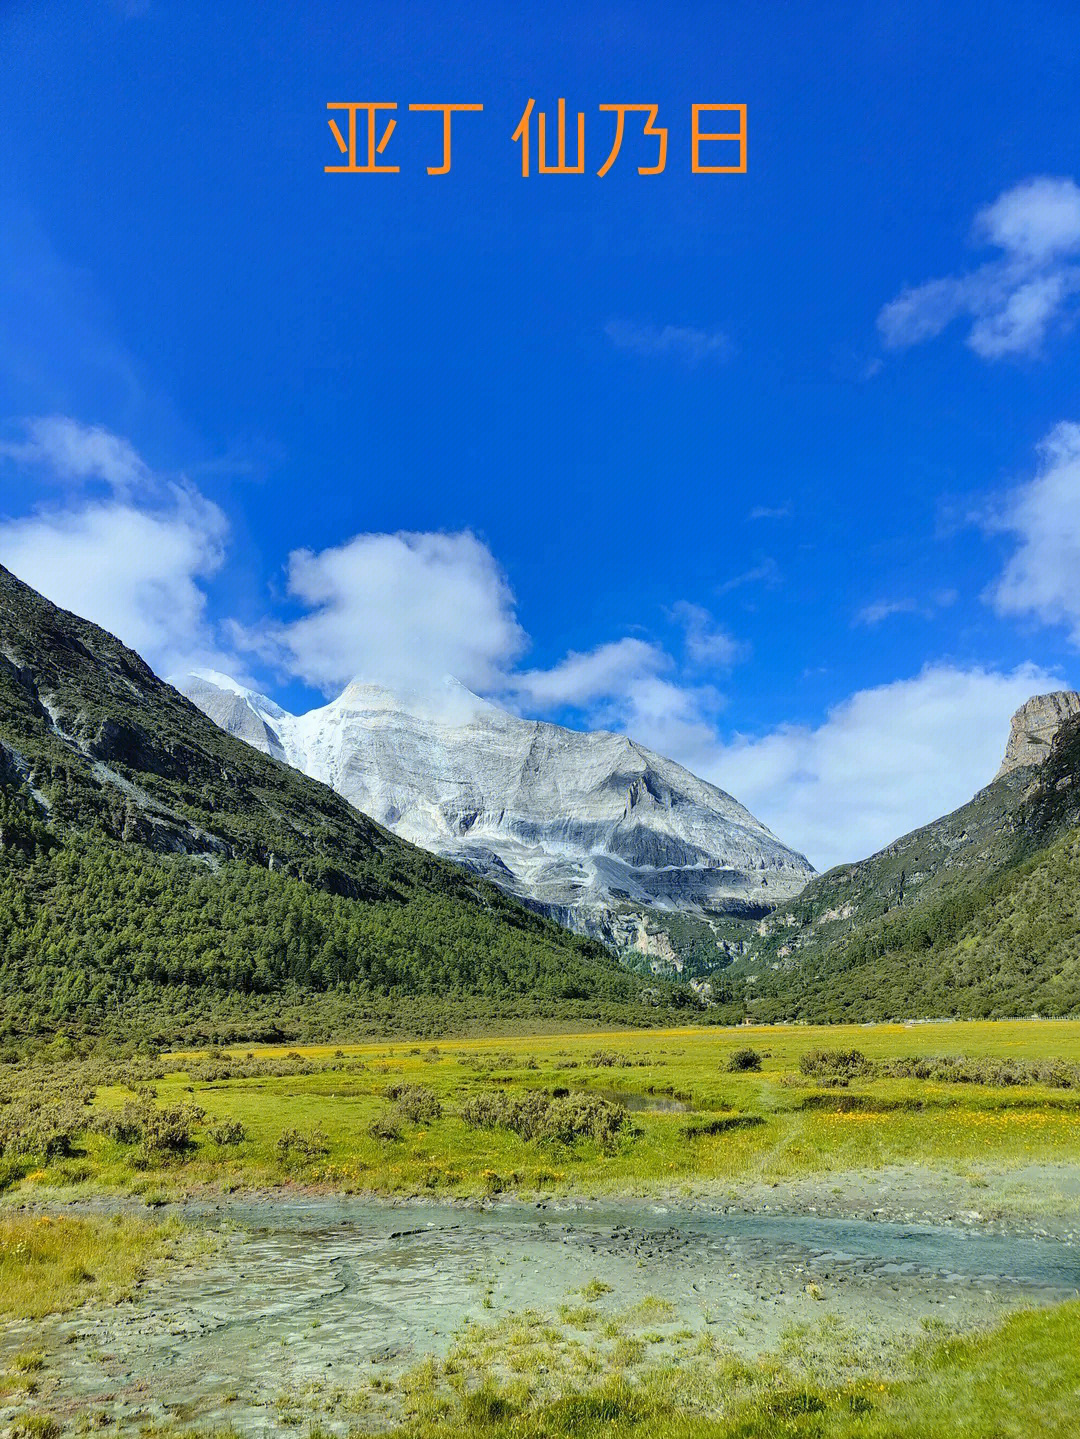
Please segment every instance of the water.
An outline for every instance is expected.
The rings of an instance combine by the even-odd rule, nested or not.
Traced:
[[[916,1334],[927,1317],[962,1325],[986,1319],[1019,1303],[1048,1302],[1080,1290],[1080,1249],[1064,1241],[992,1235],[943,1228],[781,1214],[722,1214],[628,1201],[589,1205],[504,1203],[485,1208],[432,1205],[397,1206],[341,1197],[187,1203],[172,1209],[220,1241],[208,1257],[144,1284],[131,1304],[8,1329],[0,1338],[0,1358],[32,1343],[48,1355],[36,1408],[72,1414],[87,1406],[111,1420],[138,1422],[171,1418],[207,1424],[228,1422],[245,1433],[276,1431],[280,1395],[319,1386],[354,1386],[379,1369],[396,1374],[429,1353],[443,1355],[466,1321],[488,1324],[532,1306],[553,1315],[561,1300],[581,1304],[580,1288],[592,1278],[611,1286],[602,1303],[604,1315],[618,1315],[651,1295],[672,1304],[669,1328],[711,1329],[720,1341],[748,1354],[774,1349],[784,1328],[833,1315],[886,1341]],[[826,1297],[823,1305],[808,1296],[807,1286]],[[13,1412],[0,1407],[0,1427]]]
[[[627,1092],[615,1089],[590,1087],[586,1092],[621,1105],[631,1112],[674,1113],[691,1113],[694,1105],[688,1100],[676,1097],[670,1094],[644,1093]]]

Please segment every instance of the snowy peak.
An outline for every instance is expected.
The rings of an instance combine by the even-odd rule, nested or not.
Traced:
[[[472,692],[451,676],[445,676],[440,682],[425,689],[414,688],[391,690],[380,685],[356,679],[351,682],[328,708],[361,713],[409,715],[436,723],[460,725],[485,716],[490,717],[504,713]]]
[[[204,671],[184,678],[178,687],[223,728],[328,784],[358,808],[401,836],[474,869],[528,902],[589,933],[612,933],[612,917],[664,912],[709,915],[762,912],[798,892],[814,872],[804,857],[788,848],[729,794],[620,734],[581,732],[512,715],[448,679],[426,692],[402,692],[356,681],[332,702],[300,716],[289,715],[272,701],[224,677]]]
[[[279,760],[291,762],[282,741],[281,726],[293,723],[293,718],[270,698],[239,684],[227,676],[208,669],[200,669],[170,681],[174,687],[184,694],[223,729]]]

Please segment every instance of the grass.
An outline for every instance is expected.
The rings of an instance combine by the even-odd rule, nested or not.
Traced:
[[[488,1329],[470,1326],[441,1361],[429,1357],[395,1380],[375,1374],[353,1386],[314,1384],[302,1393],[283,1395],[276,1406],[280,1421],[315,1439],[325,1439],[324,1415],[353,1439],[380,1433],[388,1439],[439,1439],[451,1432],[465,1439],[832,1439],[1073,1439],[1080,1430],[1080,1301],[1045,1310],[1020,1312],[990,1331],[921,1345],[898,1357],[890,1369],[878,1372],[863,1365],[855,1373],[774,1356],[747,1363],[709,1342],[687,1346],[677,1359],[649,1364],[647,1339],[621,1332],[602,1357],[529,1310]],[[211,1434],[172,1427],[142,1431],[146,1439],[211,1439]]]
[[[398,1383],[411,1418],[390,1431],[391,1439],[433,1439],[451,1429],[466,1439],[572,1439],[777,1439],[786,1435],[811,1439],[1028,1439],[1031,1435],[1073,1437],[1080,1429],[1080,1301],[1049,1310],[1020,1313],[988,1332],[921,1346],[903,1356],[888,1374],[862,1368],[852,1378],[835,1363],[814,1370],[798,1360],[766,1359],[750,1364],[700,1342],[673,1361],[648,1366],[646,1341],[621,1331],[600,1362],[534,1314],[516,1316],[490,1331],[473,1330],[461,1339],[441,1366],[429,1359]],[[372,1413],[365,1428],[362,1400],[346,1406],[362,1417],[354,1435],[382,1428]],[[543,1376],[555,1364],[563,1387],[553,1386]]]
[[[1008,1170],[1080,1164],[1080,1090],[1030,1082],[1045,1061],[1080,1065],[1080,1023],[1024,1021],[816,1028],[776,1027],[588,1033],[175,1054],[107,1077],[73,1061],[0,1068],[0,1129],[36,1085],[88,1120],[66,1152],[0,1158],[15,1198],[57,1187],[134,1192],[153,1202],[207,1185],[223,1191],[287,1185],[391,1194],[738,1192],[751,1184],[891,1166],[951,1171],[982,1187],[972,1202],[991,1213]],[[1080,1302],[1014,1316],[992,1332],[944,1339],[933,1328],[913,1352],[847,1333],[825,1306],[772,1355],[748,1362],[722,1347],[711,1329],[685,1331],[662,1297],[626,1307],[608,1285],[585,1274],[561,1307],[470,1324],[442,1358],[428,1358],[404,1374],[361,1371],[278,1401],[280,1421],[316,1439],[325,1416],[337,1433],[389,1432],[391,1439],[431,1439],[453,1430],[466,1439],[785,1439],[1011,1439],[1080,1434]],[[121,1301],[153,1265],[177,1251],[180,1228],[129,1219],[52,1218],[0,1211],[0,1318],[31,1320],[90,1300]],[[603,1147],[587,1137],[564,1144],[466,1124],[461,1111],[477,1095],[523,1096],[532,1090],[680,1100],[688,1109],[632,1110],[627,1131]],[[198,1105],[191,1147],[166,1155],[115,1137],[123,1129],[89,1120],[147,1099],[162,1109]],[[0,1376],[0,1397],[40,1410],[50,1363],[29,1343]],[[919,1079],[901,1060],[946,1054],[969,1061]],[[12,1431],[24,1439],[50,1439],[54,1417],[27,1412]],[[810,1059],[817,1050],[848,1051],[848,1062]],[[731,1057],[750,1048],[762,1061],[758,1068]],[[985,1084],[979,1078],[1006,1072],[1021,1082]],[[1031,1205],[1058,1203],[1052,1184]],[[180,1439],[180,1428],[158,1430],[159,1439]]]
[[[8,1175],[8,1184],[24,1191],[44,1182],[164,1195],[211,1185],[223,1189],[299,1184],[351,1192],[480,1196],[511,1192],[653,1192],[670,1187],[710,1189],[789,1179],[816,1172],[906,1166],[946,1167],[964,1173],[1080,1159],[1080,1092],[1037,1085],[989,1085],[856,1073],[843,1088],[800,1072],[801,1057],[813,1049],[860,1049],[875,1065],[922,1054],[1080,1063],[1080,1023],[1016,1021],[836,1028],[790,1027],[665,1030],[306,1048],[235,1050],[223,1057],[189,1054],[166,1057],[152,1086],[159,1106],[195,1103],[208,1115],[189,1152],[172,1158],[147,1154],[100,1133],[87,1133],[68,1155],[22,1160]],[[626,1132],[604,1149],[586,1138],[569,1145],[524,1139],[504,1128],[476,1129],[463,1121],[461,1109],[475,1095],[521,1093],[531,1089],[683,1098],[696,1113],[635,1111]],[[438,1101],[431,1120],[413,1123],[386,1095],[399,1085],[423,1085]],[[119,1085],[97,1089],[97,1112],[129,1102],[133,1092]],[[731,1054],[751,1046],[761,1057],[761,1070],[729,1070]],[[240,1143],[215,1143],[215,1127],[242,1125]]]
[[[15,1215],[0,1218],[0,1318],[29,1321],[76,1308],[89,1300],[116,1303],[127,1296],[152,1265],[175,1252],[179,1228],[173,1224],[154,1225],[128,1218],[102,1219]],[[41,1367],[40,1355],[33,1351],[17,1355],[10,1367],[23,1375]]]

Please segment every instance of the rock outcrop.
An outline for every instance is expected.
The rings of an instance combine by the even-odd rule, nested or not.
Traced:
[[[352,804],[402,837],[460,863],[565,924],[624,948],[618,936],[642,933],[632,917],[649,914],[652,932],[663,915],[761,914],[799,892],[814,872],[804,857],[787,847],[730,795],[621,734],[581,732],[513,716],[449,680],[433,695],[399,695],[368,684],[352,683],[336,701],[300,716],[289,715],[270,700],[210,671],[181,679],[179,687],[223,728],[328,784]]]
[[[1017,768],[1044,763],[1049,755],[1054,738],[1065,721],[1080,713],[1080,693],[1073,691],[1058,691],[1030,698],[1014,714],[1003,760],[995,778],[999,778]]]

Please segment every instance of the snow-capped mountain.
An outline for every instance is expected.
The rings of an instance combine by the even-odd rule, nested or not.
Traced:
[[[392,693],[375,685],[352,683],[336,701],[298,716],[214,671],[199,671],[179,679],[178,687],[222,728],[331,786],[356,807],[404,838],[465,865],[573,927],[606,937],[620,947],[658,953],[679,968],[677,951],[665,943],[666,917],[759,914],[797,893],[815,872],[804,857],[786,846],[730,795],[621,734],[579,731],[515,717],[448,679],[435,694]]]

